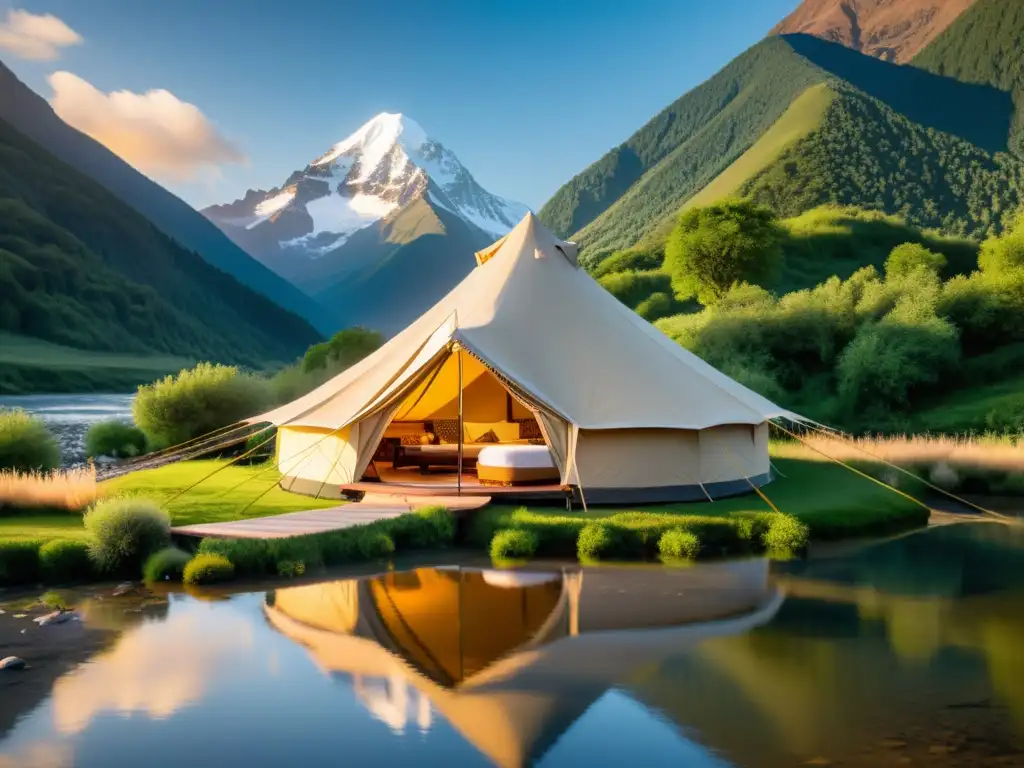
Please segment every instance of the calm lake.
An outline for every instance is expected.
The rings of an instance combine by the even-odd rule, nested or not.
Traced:
[[[883,542],[849,544],[789,564],[755,560],[707,563],[688,568],[531,566],[529,570],[503,571],[460,565],[395,569],[376,574],[203,599],[182,594],[149,600],[146,607],[108,596],[83,603],[84,623],[27,630],[42,633],[106,628],[108,639],[85,661],[32,694],[1,687],[0,766],[371,765],[901,766],[1024,765],[1024,534],[1017,528],[978,523],[945,526]]]

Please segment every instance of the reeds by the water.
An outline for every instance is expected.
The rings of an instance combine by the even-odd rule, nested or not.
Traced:
[[[19,508],[36,508],[41,507],[77,511],[85,508],[96,500],[98,492],[95,468],[91,463],[87,466],[73,469],[48,472],[24,472],[13,470],[0,470],[0,507],[7,505]]]
[[[907,435],[885,437],[835,438],[819,434],[808,434],[800,437],[806,445],[841,461],[871,461],[872,458],[905,467],[944,463],[954,467],[1024,473],[1024,436],[986,435],[945,436]],[[790,448],[812,454],[813,450],[794,444]]]

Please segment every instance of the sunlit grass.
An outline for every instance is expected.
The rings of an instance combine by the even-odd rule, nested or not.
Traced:
[[[795,442],[780,443],[772,449],[777,455],[814,461],[830,460],[815,451],[820,451],[829,457],[846,462],[882,461],[905,467],[945,463],[953,467],[967,467],[1011,473],[1024,473],[1024,436],[993,435],[944,436],[908,435],[884,437],[836,438],[819,435],[802,436],[803,443]]]
[[[97,497],[98,488],[94,466],[90,465],[82,468],[49,472],[25,472],[14,470],[0,470],[0,506],[5,504],[21,508],[36,508],[41,507],[55,509],[80,510],[92,503]]]
[[[246,466],[235,465],[227,466],[227,460],[202,460],[181,462],[154,469],[140,471],[101,483],[102,494],[126,494],[143,496],[165,506],[175,526],[242,519],[336,506],[341,502],[336,500],[318,499],[286,491],[276,486],[281,476],[276,467],[269,463]]]

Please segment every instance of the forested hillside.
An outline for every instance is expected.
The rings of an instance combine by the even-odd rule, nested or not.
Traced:
[[[207,262],[280,305],[306,319],[324,333],[337,327],[327,311],[299,290],[258,262],[232,242],[209,221],[183,201],[141,173],[101,144],[63,122],[45,100],[23,83],[0,61],[0,118],[54,156],[101,186],[125,206],[141,214],[158,229],[188,250],[198,253]]]
[[[966,82],[990,85],[1013,94],[1016,109],[1009,149],[1020,157],[1024,157],[1024,4],[1018,0],[977,0],[976,4],[966,12],[928,47],[912,60],[915,66]]]
[[[305,322],[178,245],[100,185],[60,161],[0,119],[0,331],[30,336],[82,349],[168,354],[256,364],[293,359],[319,338],[315,331]]]
[[[624,217],[623,227],[634,234],[714,178],[771,127],[804,89],[823,79],[823,72],[806,60],[793,54],[791,47],[781,38],[770,38],[748,50],[711,79],[674,102],[624,142],[563,186],[541,210],[539,216],[558,236],[570,236],[598,217],[648,172],[654,172],[633,195],[642,199],[634,203],[635,215]]]
[[[787,148],[776,161],[740,186],[740,193],[772,208],[782,216],[793,216],[824,203],[858,205],[902,216],[916,226],[942,229],[949,233],[981,237],[1001,232],[1024,199],[1024,162],[1008,152],[990,153],[958,136],[922,126],[856,89],[840,86],[817,129]]]
[[[1002,88],[1011,76],[965,83],[922,68],[894,65],[805,34],[768,39],[741,55],[711,80],[678,100],[622,145],[561,189],[540,212],[547,222],[582,243],[584,261],[597,262],[615,250],[663,239],[679,210],[694,198],[704,205],[725,194],[751,194],[786,217],[824,203],[849,204],[902,216],[913,224],[978,237],[1000,231],[1022,198],[1021,163],[1010,148],[1015,118],[1012,95]],[[934,44],[947,44],[961,23],[956,24]]]

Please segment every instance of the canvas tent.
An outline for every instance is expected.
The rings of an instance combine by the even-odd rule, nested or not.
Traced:
[[[669,339],[606,292],[577,263],[577,245],[557,239],[531,212],[506,236],[477,255],[478,266],[442,300],[372,355],[299,399],[249,420],[253,423],[270,422],[278,427],[277,459],[286,489],[323,495],[362,478],[382,437],[393,422],[459,417],[461,422],[482,425],[505,420],[512,409],[535,417],[564,486],[583,487],[587,501],[668,501],[715,497],[745,491],[770,479],[767,420],[792,415],[721,373]]]

